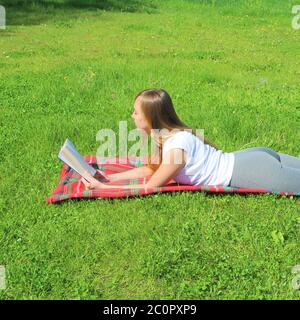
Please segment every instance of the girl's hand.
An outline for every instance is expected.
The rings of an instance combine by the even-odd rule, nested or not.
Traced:
[[[91,175],[87,173],[87,174],[89,177],[90,182],[89,182],[84,178],[82,176],[82,181],[85,186],[85,189],[88,190],[98,189],[105,188],[105,184],[100,182],[100,181],[96,179]]]

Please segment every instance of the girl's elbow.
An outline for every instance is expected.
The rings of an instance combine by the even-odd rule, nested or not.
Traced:
[[[145,168],[144,172],[145,176],[152,176],[154,174],[154,170],[147,166],[145,166]]]

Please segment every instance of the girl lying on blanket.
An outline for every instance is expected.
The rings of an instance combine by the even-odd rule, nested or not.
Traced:
[[[81,178],[87,189],[115,188],[124,189],[150,188],[163,186],[172,179],[181,184],[200,185],[218,185],[242,188],[251,188],[266,189],[276,192],[300,192],[300,158],[277,152],[269,148],[261,147],[254,147],[227,153],[220,150],[214,144],[181,121],[176,113],[170,95],[163,89],[148,89],[142,91],[135,97],[132,117],[137,128],[143,131],[153,139],[157,147],[154,157],[149,158],[147,165],[119,173],[106,176],[107,181],[150,177],[147,182],[143,184],[118,186],[104,183],[92,177],[90,183]]]

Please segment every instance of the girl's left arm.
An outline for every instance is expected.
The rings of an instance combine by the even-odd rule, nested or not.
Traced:
[[[82,180],[86,187],[86,189],[145,189],[164,186],[168,181],[175,177],[178,172],[183,168],[186,162],[186,152],[182,149],[178,148],[174,148],[167,152],[159,167],[151,177],[148,182],[143,184],[127,185],[110,185],[100,182],[96,179],[90,176],[91,182],[87,182],[83,177]]]

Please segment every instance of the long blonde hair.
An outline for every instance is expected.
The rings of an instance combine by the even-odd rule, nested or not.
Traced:
[[[157,136],[152,134],[152,129],[162,130],[164,129],[169,132],[175,129],[175,131],[182,130],[189,131],[200,139],[206,144],[208,144],[218,150],[218,147],[200,134],[195,132],[196,130],[188,126],[180,120],[176,113],[170,96],[164,89],[145,89],[136,95],[134,102],[139,96],[141,103],[141,109],[151,130],[151,135],[157,147],[158,151],[151,160],[149,156],[147,166],[156,172],[162,161],[162,149],[164,142],[173,134],[159,135]]]

